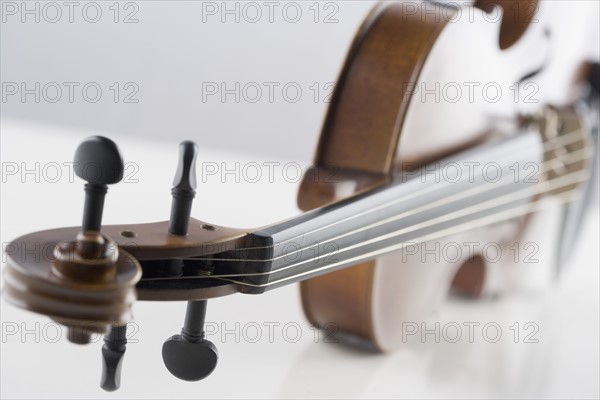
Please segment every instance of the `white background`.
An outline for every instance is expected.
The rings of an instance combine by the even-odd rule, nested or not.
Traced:
[[[220,15],[203,18],[201,2],[138,2],[137,24],[113,23],[112,2],[100,2],[104,17],[96,24],[84,21],[79,8],[70,24],[66,15],[58,23],[21,22],[20,15],[4,17],[1,29],[1,82],[58,82],[98,83],[104,92],[99,103],[86,103],[78,91],[74,102],[21,101],[17,95],[2,102],[2,164],[28,165],[69,162],[79,141],[92,134],[105,134],[117,141],[127,161],[139,167],[133,176],[138,183],[122,183],[109,190],[103,223],[137,223],[168,219],[170,189],[179,140],[192,139],[200,144],[200,165],[266,162],[309,164],[327,104],[323,100],[326,85],[335,80],[353,33],[373,3],[365,2],[337,2],[336,23],[322,23],[330,10],[321,2],[319,22],[315,24],[312,2],[302,3],[303,18],[293,25],[276,12],[274,22],[221,22]],[[567,272],[557,284],[523,285],[508,297],[473,302],[453,297],[434,315],[423,318],[432,323],[497,322],[504,332],[499,343],[488,343],[478,332],[473,343],[413,339],[397,352],[387,355],[375,355],[316,341],[302,314],[296,286],[288,287],[258,297],[234,296],[210,302],[207,320],[221,331],[210,337],[220,350],[220,365],[211,377],[202,383],[183,383],[170,376],[162,364],[160,351],[163,340],[178,331],[183,321],[184,303],[137,303],[134,310],[138,330],[127,350],[121,390],[115,395],[102,392],[98,387],[100,372],[100,343],[82,347],[61,340],[53,344],[56,328],[45,318],[15,308],[2,301],[1,392],[3,398],[86,398],[349,397],[586,397],[598,398],[598,209],[589,213],[583,235]],[[200,185],[193,215],[208,222],[230,226],[259,226],[294,215],[297,183],[278,173],[274,184],[263,179],[257,184],[210,176]],[[34,175],[2,177],[2,243],[31,231],[79,224],[83,196],[79,180],[71,182],[64,168],[56,184]],[[221,101],[217,95],[203,102],[202,82],[249,83],[297,83],[304,92],[298,103],[287,102],[277,90],[275,101],[247,102]],[[566,31],[578,44],[585,43],[592,58],[598,53],[598,6],[596,2],[564,2]],[[113,102],[110,85],[134,82],[139,88],[138,103]],[[514,343],[510,325],[537,323],[539,343]],[[243,329],[253,322],[264,328],[258,344],[247,341]],[[281,331],[285,323],[301,327],[301,338],[295,343]],[[223,328],[232,329],[240,322],[240,338],[219,335]],[[267,323],[279,323],[270,344]],[[314,102],[312,84],[319,84],[321,98]],[[7,334],[16,325],[17,334]]]

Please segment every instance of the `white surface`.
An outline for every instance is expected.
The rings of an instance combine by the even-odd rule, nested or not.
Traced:
[[[433,335],[408,341],[399,351],[385,355],[374,355],[317,340],[303,316],[296,286],[285,287],[260,296],[235,295],[210,302],[208,314],[209,329],[234,329],[239,322],[239,341],[232,335],[208,335],[220,350],[220,364],[210,378],[200,383],[181,382],[171,376],[163,366],[160,351],[163,340],[180,330],[185,308],[183,303],[137,303],[134,309],[137,331],[132,336],[139,341],[128,345],[121,389],[115,394],[104,393],[98,386],[100,374],[100,342],[82,347],[55,340],[56,326],[45,318],[0,302],[2,325],[1,398],[325,398],[565,398],[598,398],[599,362],[599,311],[598,208],[588,215],[579,247],[575,250],[569,270],[557,284],[535,289],[524,287],[503,298],[476,302],[451,297],[437,313],[426,318],[427,327],[452,323],[497,323],[504,333],[497,343],[487,343],[480,330],[475,330],[473,343],[469,343],[466,327],[457,344],[442,339],[437,344]],[[177,154],[177,140],[156,142],[114,136],[127,162],[138,164],[137,183],[123,183],[110,188],[106,203],[104,224],[166,220],[170,202],[169,190]],[[79,224],[83,197],[81,181],[70,183],[66,173],[57,183],[35,182],[34,175],[2,177],[2,243],[30,231]],[[269,223],[296,214],[295,199],[296,185],[280,177],[272,184],[267,181],[255,184],[209,179],[200,186],[192,215],[216,224],[250,227]],[[69,162],[79,141],[94,132],[34,125],[3,119],[1,145],[3,168],[13,162],[27,165]],[[201,147],[199,161],[222,163],[287,162]],[[540,329],[533,337],[539,343],[523,343],[524,323],[535,323]],[[519,322],[521,335],[516,344],[510,327]],[[263,336],[255,343],[251,343],[255,337],[257,323]],[[301,337],[294,344],[295,327],[300,327]],[[274,333],[270,341],[268,326],[274,324]],[[16,335],[7,334],[15,326],[20,330]],[[290,323],[287,338],[282,328]],[[25,329],[38,333],[23,336]]]
[[[2,82],[24,83],[31,89],[38,81],[41,86],[56,81],[64,90],[64,96],[53,104],[43,100],[36,104],[30,94],[24,103],[19,96],[9,96],[3,104],[3,115],[128,135],[159,138],[169,133],[179,140],[194,138],[203,145],[222,146],[224,142],[237,151],[269,152],[273,147],[291,157],[308,156],[313,150],[326,105],[324,98],[330,94],[345,55],[356,30],[375,1],[356,1],[320,3],[316,9],[313,2],[272,2],[276,7],[270,23],[268,2],[258,1],[263,18],[254,23],[243,1],[156,1],[132,1],[125,11],[122,1],[118,23],[114,23],[113,2],[99,1],[103,15],[97,23],[87,22],[82,15],[84,2],[80,2],[72,23],[68,19],[68,8],[62,7],[64,17],[55,23],[46,22],[42,14],[37,24],[33,15],[26,15],[23,24],[21,3],[33,9],[35,4],[17,2],[17,13],[8,15],[0,26],[2,45],[0,49]],[[255,96],[251,89],[246,97],[238,90],[239,102],[230,94],[223,103],[219,95],[203,97],[203,83],[214,83],[230,89],[256,83],[263,90],[260,102],[245,101]],[[133,92],[123,86],[129,82],[137,85],[136,103],[114,102],[109,87],[118,81],[122,95]],[[104,94],[97,103],[89,103],[83,98],[81,89],[88,83],[97,83]],[[286,101],[282,90],[287,83],[299,87],[302,92],[296,101]],[[72,103],[63,82],[79,83]],[[268,86],[270,82],[278,85],[271,101]],[[315,102],[312,87],[317,82],[320,100]],[[124,23],[123,18],[131,13],[138,22]],[[236,7],[239,15],[221,13]],[[299,19],[293,15],[295,8],[302,10]],[[216,5],[219,11],[214,14],[207,8]],[[288,3],[286,18],[292,22],[286,22],[283,11]],[[295,97],[294,89],[290,89],[290,98]],[[315,24],[315,12],[318,8],[319,14]]]
[[[68,8],[58,1],[63,17],[54,23],[46,21],[53,18],[52,9],[43,10],[43,2],[4,1],[3,7],[16,3],[17,11],[3,13],[5,20],[0,26],[1,45],[0,50],[2,82],[15,82],[32,89],[37,81],[42,86],[56,81],[65,91],[59,102],[51,103],[42,98],[38,104],[30,94],[24,102],[19,95],[10,95],[2,104],[3,116],[104,131],[115,134],[159,138],[169,135],[179,140],[193,138],[203,145],[227,147],[236,151],[272,154],[273,149],[289,158],[311,157],[329,96],[356,29],[376,2],[372,0],[332,1],[276,1],[271,23],[267,1],[150,1],[122,2],[117,24],[112,1],[99,1],[103,14],[96,24],[83,19],[84,2],[79,2],[71,23],[68,18]],[[549,0],[545,6],[555,11],[551,39],[559,55],[551,60],[560,68],[564,59],[570,59],[585,48],[590,59],[599,59],[599,2],[584,0]],[[237,102],[229,94],[223,103],[218,95],[203,100],[202,84],[213,82],[230,88],[256,83],[263,88],[263,97],[255,103],[245,100],[253,97],[252,91]],[[104,94],[96,104],[85,101],[81,89],[88,83],[98,83]],[[288,83],[296,85],[303,91],[297,102],[286,101],[281,90]],[[140,89],[134,97],[139,103],[124,103],[122,95],[133,92],[123,86],[130,81]],[[258,4],[263,17],[254,23],[248,3]],[[69,101],[66,82],[79,83],[73,102]],[[35,22],[35,14],[23,14],[23,3],[31,10],[39,3],[39,23]],[[110,86],[119,82],[121,99],[115,104]],[[266,82],[278,83],[274,99],[270,101]],[[297,5],[302,13],[297,22],[293,13]],[[124,23],[125,16],[131,14],[136,23]],[[219,9],[215,15],[206,8],[216,4]],[[225,14],[223,10],[237,8],[238,14]],[[315,82],[319,87],[319,99],[315,102]],[[463,5],[472,1],[447,1]],[[469,23],[465,12],[460,23]]]

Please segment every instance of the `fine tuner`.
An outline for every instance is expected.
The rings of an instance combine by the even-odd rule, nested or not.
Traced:
[[[187,301],[182,330],[164,341],[161,355],[169,373],[187,382],[205,379],[216,369],[218,348],[206,338],[204,327],[208,300],[234,294],[261,294],[299,281],[305,315],[313,326],[322,327],[334,323],[342,333],[379,352],[401,347],[401,323],[425,316],[432,302],[451,289],[475,297],[502,293],[513,263],[487,263],[480,254],[465,255],[446,263],[425,262],[402,253],[412,245],[456,238],[499,243],[508,248],[510,238],[523,238],[532,217],[553,206],[567,207],[557,258],[564,259],[574,240],[582,208],[590,194],[598,126],[592,121],[598,110],[598,65],[580,59],[577,77],[557,75],[546,63],[563,58],[547,56],[552,50],[547,33],[550,24],[529,24],[535,13],[524,13],[495,25],[474,13],[474,21],[447,23],[457,9],[436,3],[426,8],[409,10],[395,2],[383,2],[368,15],[351,46],[324,123],[313,165],[305,172],[297,197],[301,215],[255,229],[228,228],[190,217],[196,190],[196,160],[199,146],[189,140],[180,144],[168,222],[102,226],[102,216],[108,187],[123,179],[124,162],[116,143],[98,135],[84,140],[74,152],[75,172],[86,183],[82,226],[35,232],[16,238],[6,250],[4,298],[16,306],[45,315],[67,327],[69,342],[88,344],[92,335],[103,334],[101,387],[109,392],[119,388],[127,342],[127,323],[131,321],[134,301]],[[563,83],[578,90],[578,96],[553,107],[556,98],[540,90],[540,105],[532,110],[507,102],[420,103],[416,88],[436,82],[472,81],[474,77],[483,82],[506,80],[507,87],[516,82]],[[483,13],[519,3],[499,0],[474,2]],[[455,179],[438,180],[447,165],[454,167]],[[52,257],[26,251],[33,248],[53,248]],[[496,173],[491,180],[487,174],[491,161]],[[494,121],[509,122],[508,130]],[[527,166],[536,165],[533,175]]]

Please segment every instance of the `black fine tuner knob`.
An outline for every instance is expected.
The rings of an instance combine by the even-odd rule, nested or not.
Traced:
[[[184,326],[180,334],[171,337],[163,343],[162,353],[164,364],[171,374],[180,379],[188,381],[197,381],[205,378],[212,373],[218,363],[218,353],[214,344],[205,339],[204,324],[207,306],[207,301],[188,301]],[[196,187],[195,165],[198,149],[196,144],[189,141],[181,142],[180,149],[179,162],[172,189],[172,201],[169,231],[171,235],[185,236],[188,232],[190,215]],[[173,260],[169,266],[170,272],[175,275],[179,275],[184,264],[182,260]]]
[[[165,365],[172,375],[182,380],[191,381],[196,381],[204,379],[212,373],[216,366],[218,361],[218,353],[217,349],[213,343],[205,339],[204,326],[205,315],[206,313],[207,301],[190,301],[187,306],[185,322],[181,334],[170,337],[163,345],[162,352],[163,360]]]
[[[87,139],[79,145],[76,151],[74,159],[74,168],[76,175],[86,181],[85,192],[86,193],[82,226],[82,231],[100,231],[104,202],[104,198],[107,191],[107,185],[117,183],[122,179],[124,170],[124,163],[116,144],[111,140],[107,138],[99,136],[94,136]]]

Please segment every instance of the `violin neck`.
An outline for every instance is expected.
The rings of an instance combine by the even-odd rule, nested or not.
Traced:
[[[415,172],[399,174],[392,183],[373,190],[301,215],[281,223],[277,223],[252,234],[251,239],[254,249],[248,253],[244,267],[246,292],[257,293],[326,273],[393,251],[400,250],[410,245],[440,238],[476,227],[513,218],[512,211],[530,202],[541,179],[544,152],[541,138],[538,132],[528,131],[502,141],[484,144],[435,163]]]

